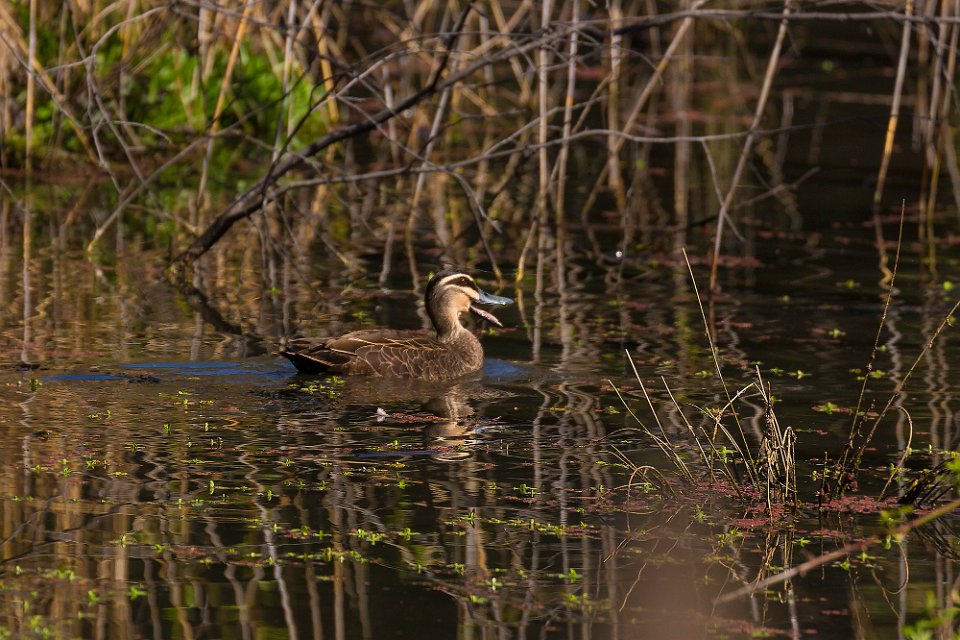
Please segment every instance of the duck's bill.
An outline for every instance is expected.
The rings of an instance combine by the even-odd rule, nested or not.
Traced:
[[[503,327],[502,323],[492,314],[483,309],[473,305],[472,304],[469,308],[471,312],[483,319],[499,327]]]
[[[497,296],[480,291],[480,296],[476,301],[477,304],[493,305],[499,306],[511,304],[515,301],[506,297]],[[470,304],[470,311],[481,318],[499,327],[503,327],[502,323],[492,314],[485,310],[476,306],[475,304]]]

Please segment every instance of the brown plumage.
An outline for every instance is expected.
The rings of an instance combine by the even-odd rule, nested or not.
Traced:
[[[423,379],[434,381],[452,379],[480,369],[483,364],[483,349],[477,337],[461,324],[460,315],[468,310],[497,325],[502,326],[493,315],[475,306],[479,304],[503,305],[513,303],[510,299],[487,294],[478,287],[471,276],[462,271],[447,269],[436,274],[428,284],[425,293],[425,305],[435,331],[362,330],[331,338],[319,339],[303,339],[291,341],[280,353],[291,361],[301,373],[329,373]]]

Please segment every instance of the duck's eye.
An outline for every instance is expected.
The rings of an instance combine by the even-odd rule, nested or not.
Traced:
[[[477,286],[472,279],[465,277],[461,277],[452,284],[473,290],[477,290]]]

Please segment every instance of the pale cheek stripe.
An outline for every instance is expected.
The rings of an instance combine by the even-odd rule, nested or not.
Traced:
[[[457,274],[452,274],[446,277],[437,283],[437,286],[442,286],[450,281],[455,280],[462,278],[466,278],[473,281],[471,277],[465,274],[459,273],[455,273]]]

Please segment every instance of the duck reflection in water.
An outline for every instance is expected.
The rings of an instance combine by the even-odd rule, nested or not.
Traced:
[[[386,426],[409,425],[418,427],[424,438],[423,448],[413,450],[407,449],[394,452],[365,453],[363,457],[399,456],[427,456],[440,462],[456,462],[471,459],[481,441],[477,436],[483,420],[474,416],[485,413],[476,406],[508,396],[510,392],[484,387],[478,374],[475,379],[471,377],[451,386],[443,388],[418,381],[359,378],[347,380],[342,388],[341,403],[377,408],[373,419]],[[416,408],[396,410],[397,406],[410,408],[413,403]]]

